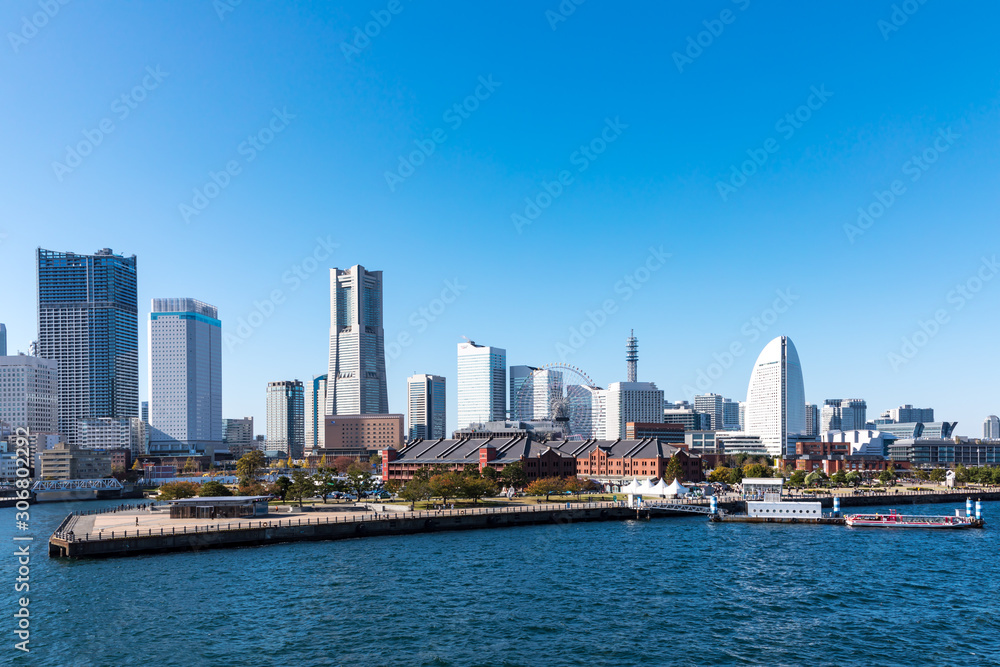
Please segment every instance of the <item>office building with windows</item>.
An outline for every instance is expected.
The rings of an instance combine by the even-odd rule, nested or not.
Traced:
[[[806,425],[804,435],[811,437],[819,436],[820,416],[820,412],[818,406],[814,404],[806,404],[805,409],[805,421]]]
[[[38,290],[38,357],[58,362],[58,412],[59,432],[71,440],[75,436],[77,420],[89,418],[138,418],[138,323],[136,258],[115,255],[107,247],[92,255],[52,251],[39,248],[36,253]]]
[[[15,356],[0,356],[0,424],[5,424],[8,429],[26,428],[33,433],[56,433],[58,429],[58,414],[57,410],[58,390],[58,369],[55,361],[20,354]]]
[[[324,447],[325,435],[324,421],[326,406],[327,374],[315,376],[305,387],[304,396],[304,409],[305,413],[304,424],[305,449],[309,451]]]
[[[501,348],[482,345],[470,341],[457,345],[457,397],[458,429],[464,428],[473,424],[506,420],[506,351]]]
[[[222,449],[222,345],[221,326],[216,307],[191,298],[153,298],[149,324],[149,449],[151,454],[177,456],[213,456],[216,449]]]
[[[368,271],[362,266],[356,265],[346,270],[334,268],[330,270],[330,310],[331,318],[328,367],[326,391],[326,415],[384,414],[388,412],[388,401],[384,347],[383,314],[383,280],[381,271]]]
[[[824,433],[828,431],[849,431],[866,429],[867,419],[867,405],[864,399],[827,399],[824,403],[820,417],[820,432]]]
[[[298,380],[269,382],[267,386],[266,407],[266,446],[268,452],[281,452],[283,456],[289,456],[295,460],[304,457],[305,440],[304,433],[304,392],[303,383]]]
[[[510,407],[509,411],[511,421],[524,421],[531,418],[523,416],[518,413],[518,398],[521,387],[533,372],[539,370],[538,368],[524,365],[518,365],[509,367],[509,383],[510,385],[509,398]]]
[[[238,459],[248,452],[259,448],[259,441],[255,440],[254,433],[253,416],[241,418],[223,418],[223,445],[227,449],[234,459]]]
[[[641,422],[655,424],[664,424],[664,411],[662,407],[664,400],[663,391],[658,389],[653,382],[614,382],[604,392],[606,396],[606,418],[603,438],[610,440],[626,438],[627,422]]]
[[[423,374],[417,374],[407,378],[408,431],[407,436],[409,440],[446,438],[446,382],[443,376]]]
[[[713,430],[723,430],[723,423],[724,419],[723,408],[724,398],[720,394],[711,394],[698,395],[694,397],[694,406],[695,410],[709,415],[710,421],[710,428]]]
[[[748,387],[745,434],[759,438],[768,455],[779,456],[794,453],[795,440],[805,432],[805,404],[803,375],[797,351],[792,341],[786,336],[779,336],[768,343],[755,362]]]
[[[995,415],[990,415],[985,419],[983,427],[983,437],[986,439],[1000,439],[1000,418]]]

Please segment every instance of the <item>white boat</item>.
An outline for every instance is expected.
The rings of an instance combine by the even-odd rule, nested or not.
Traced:
[[[919,528],[944,529],[956,529],[982,527],[985,522],[969,517],[954,516],[902,515],[895,510],[891,510],[888,514],[881,513],[861,514],[854,514],[845,516],[846,525],[853,527]]]

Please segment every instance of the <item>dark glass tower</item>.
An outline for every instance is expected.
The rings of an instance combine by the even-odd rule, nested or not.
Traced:
[[[38,357],[58,361],[59,431],[72,444],[76,440],[76,421],[88,418],[129,418],[138,416],[138,335],[136,257],[115,256],[110,249],[103,249],[92,255],[50,251],[39,248],[37,252],[38,280]]]

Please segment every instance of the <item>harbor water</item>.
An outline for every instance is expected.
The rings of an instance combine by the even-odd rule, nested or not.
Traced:
[[[857,529],[828,525],[712,524],[700,516],[386,537],[95,560],[48,559],[45,545],[48,536],[71,509],[94,509],[114,502],[33,505],[30,532],[16,531],[14,509],[0,509],[0,532],[7,545],[7,594],[2,597],[10,664],[41,665],[474,665],[797,665],[1000,664],[1000,617],[998,611],[1000,503],[983,503],[986,530],[936,531]],[[13,657],[16,559],[13,536],[33,535],[30,583],[31,653]],[[907,514],[955,514],[953,505],[899,506]]]

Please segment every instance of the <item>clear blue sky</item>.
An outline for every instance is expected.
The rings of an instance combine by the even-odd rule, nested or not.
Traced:
[[[217,305],[228,335],[277,289],[283,301],[240,344],[224,346],[224,415],[254,415],[263,433],[265,382],[325,373],[329,324],[327,267],[359,264],[384,271],[386,341],[411,336],[389,366],[390,410],[404,412],[404,377],[415,371],[445,375],[449,383],[449,429],[455,426],[456,345],[463,337],[507,348],[509,364],[573,363],[603,385],[625,379],[624,340],[633,327],[640,342],[639,379],[655,381],[675,401],[735,342],[744,349],[704,387],[743,400],[753,360],[769,337],[791,335],[803,361],[807,400],[863,396],[872,415],[903,403],[936,407],[938,419],[958,420],[961,433],[979,435],[985,415],[1000,412],[996,385],[1000,279],[975,284],[983,260],[998,253],[1000,55],[995,35],[1000,9],[994,2],[912,4],[915,14],[893,16],[893,2],[766,4],[762,2],[636,3],[584,2],[564,21],[553,18],[559,2],[489,3],[239,3],[105,3],[70,2],[48,19],[34,1],[10,0],[0,10],[0,146],[0,320],[8,325],[11,348],[24,350],[36,334],[34,248],[92,252],[101,247],[139,256],[141,396],[146,397],[146,331],[150,297],[189,296]],[[613,313],[570,353],[571,332],[610,299]],[[943,323],[906,359],[904,346],[938,310]],[[386,23],[369,42],[344,50],[374,12]],[[719,189],[754,154],[762,164],[738,187]],[[546,206],[529,225],[516,226],[511,215],[526,215],[526,197]],[[779,290],[791,290],[791,305],[773,321],[768,312]],[[429,152],[411,174],[398,163],[419,145]],[[876,191],[891,205],[855,230],[860,206],[879,212]],[[459,286],[457,299],[440,310],[433,303],[450,281]],[[310,264],[319,239],[338,245],[324,262]],[[227,186],[198,201],[213,171]],[[971,280],[979,290],[969,300],[953,290]],[[420,309],[434,307],[435,321],[421,324]],[[82,141],[84,157],[66,156]],[[560,194],[547,201],[543,183]]]

